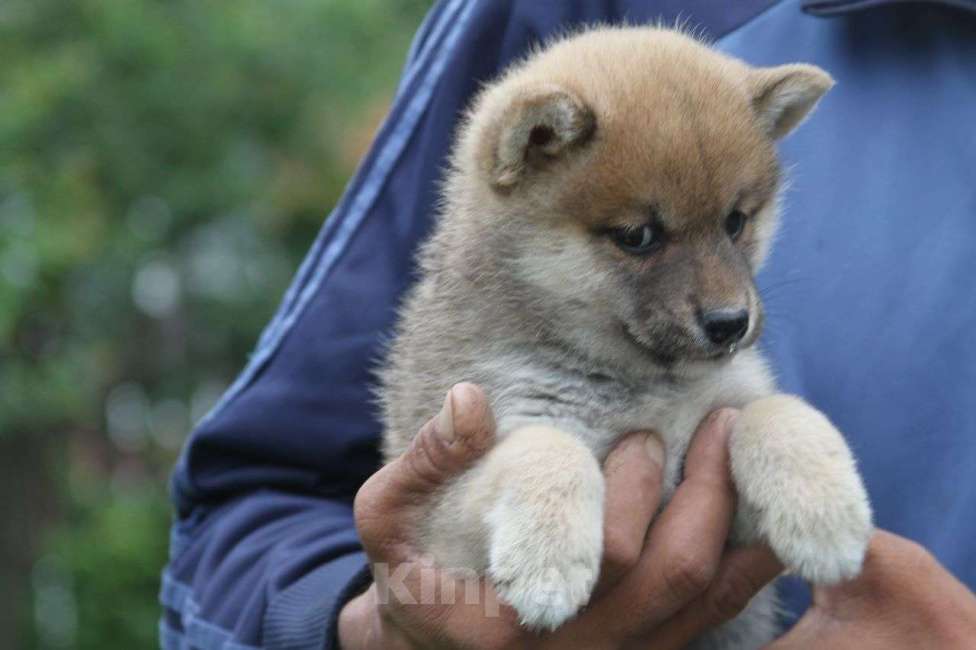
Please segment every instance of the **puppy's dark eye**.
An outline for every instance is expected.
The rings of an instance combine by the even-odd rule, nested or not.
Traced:
[[[662,240],[661,233],[652,225],[646,224],[642,226],[629,226],[611,229],[608,233],[611,239],[618,247],[626,252],[636,255],[646,255],[658,247]]]
[[[733,210],[727,217],[725,223],[725,229],[728,235],[732,240],[736,240],[742,233],[749,217],[739,210]]]

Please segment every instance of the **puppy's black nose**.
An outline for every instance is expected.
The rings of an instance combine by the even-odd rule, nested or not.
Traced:
[[[704,312],[701,316],[701,323],[706,335],[711,342],[719,346],[729,345],[738,341],[746,334],[749,324],[749,312],[744,309],[717,309]]]

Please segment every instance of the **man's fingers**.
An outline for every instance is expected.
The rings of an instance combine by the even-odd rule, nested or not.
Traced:
[[[604,558],[596,594],[604,593],[637,564],[643,549],[648,528],[660,502],[662,476],[664,461],[664,450],[660,439],[654,434],[637,433],[624,438],[609,455],[604,466],[606,489],[604,523]]]
[[[467,468],[491,447],[494,440],[495,424],[488,401],[483,391],[474,384],[462,383],[454,386],[448,392],[440,412],[423,426],[404,453],[374,474],[360,489],[355,499],[355,514],[360,536],[372,559],[399,560],[406,559],[389,557],[389,550],[409,540],[418,526],[412,515],[415,506],[425,503],[438,488]]]
[[[700,599],[702,610],[715,626],[739,615],[758,592],[779,576],[784,570],[782,563],[768,547],[758,545],[732,549],[726,555],[713,582]]]
[[[731,408],[724,408],[713,412],[701,422],[692,439],[685,462],[684,479],[679,489],[690,484],[710,484],[720,491],[732,494],[731,474],[729,468],[729,460],[728,443],[732,428],[739,416],[739,411]]]
[[[728,436],[737,413],[730,409],[724,409],[707,418],[695,434],[685,464],[685,477],[651,533],[648,544],[648,559],[657,574],[656,586],[662,590],[655,597],[677,609],[704,591],[714,578],[728,536],[733,514],[735,497],[728,462]]]
[[[685,465],[685,477],[662,515],[653,523],[638,565],[597,606],[613,610],[606,619],[615,634],[625,638],[656,627],[706,590],[717,573],[731,523],[734,506],[734,492],[729,471],[727,441],[737,411],[724,409],[707,418],[695,433]]]
[[[782,564],[766,546],[750,546],[730,550],[724,556],[713,580],[705,592],[693,600],[674,616],[654,631],[651,637],[634,643],[632,647],[651,647],[662,650],[683,648],[705,631],[732,619],[742,612],[756,594],[779,576],[783,569]]]

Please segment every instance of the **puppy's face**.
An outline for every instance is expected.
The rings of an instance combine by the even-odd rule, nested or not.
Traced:
[[[673,32],[643,28],[593,31],[560,43],[537,56],[487,92],[480,109],[486,114],[477,156],[499,203],[509,218],[511,265],[522,281],[537,288],[540,303],[574,343],[596,351],[621,350],[669,366],[680,362],[722,360],[754,342],[762,328],[762,307],[753,279],[774,233],[779,170],[773,142],[797,125],[832,83],[826,73],[807,65],[754,70]]]

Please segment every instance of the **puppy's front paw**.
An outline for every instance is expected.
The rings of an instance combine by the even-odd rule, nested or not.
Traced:
[[[493,548],[489,574],[502,600],[510,605],[518,612],[521,623],[531,629],[553,630],[574,616],[588,601],[598,576],[600,555],[599,545],[596,554],[584,544],[575,544],[576,548],[562,548],[566,555],[558,556],[542,553],[530,558],[533,553],[522,547]]]
[[[553,630],[572,617],[587,603],[598,577],[602,553],[602,510],[603,492],[602,479],[594,462],[593,469],[597,474],[585,486],[540,486],[532,495],[510,494],[495,506],[488,517],[491,533],[488,574],[501,598],[518,612],[522,624],[531,629]]]
[[[863,490],[836,489],[829,497],[830,505],[809,503],[798,507],[772,507],[760,514],[759,525],[769,546],[790,572],[816,584],[828,585],[855,577],[860,573],[873,528],[870,510]]]
[[[873,529],[871,511],[866,493],[852,457],[841,435],[821,413],[795,397],[778,395],[754,402],[744,409],[734,430],[730,446],[732,468],[748,527],[769,545],[789,571],[817,584],[830,584],[856,576],[860,571]]]

